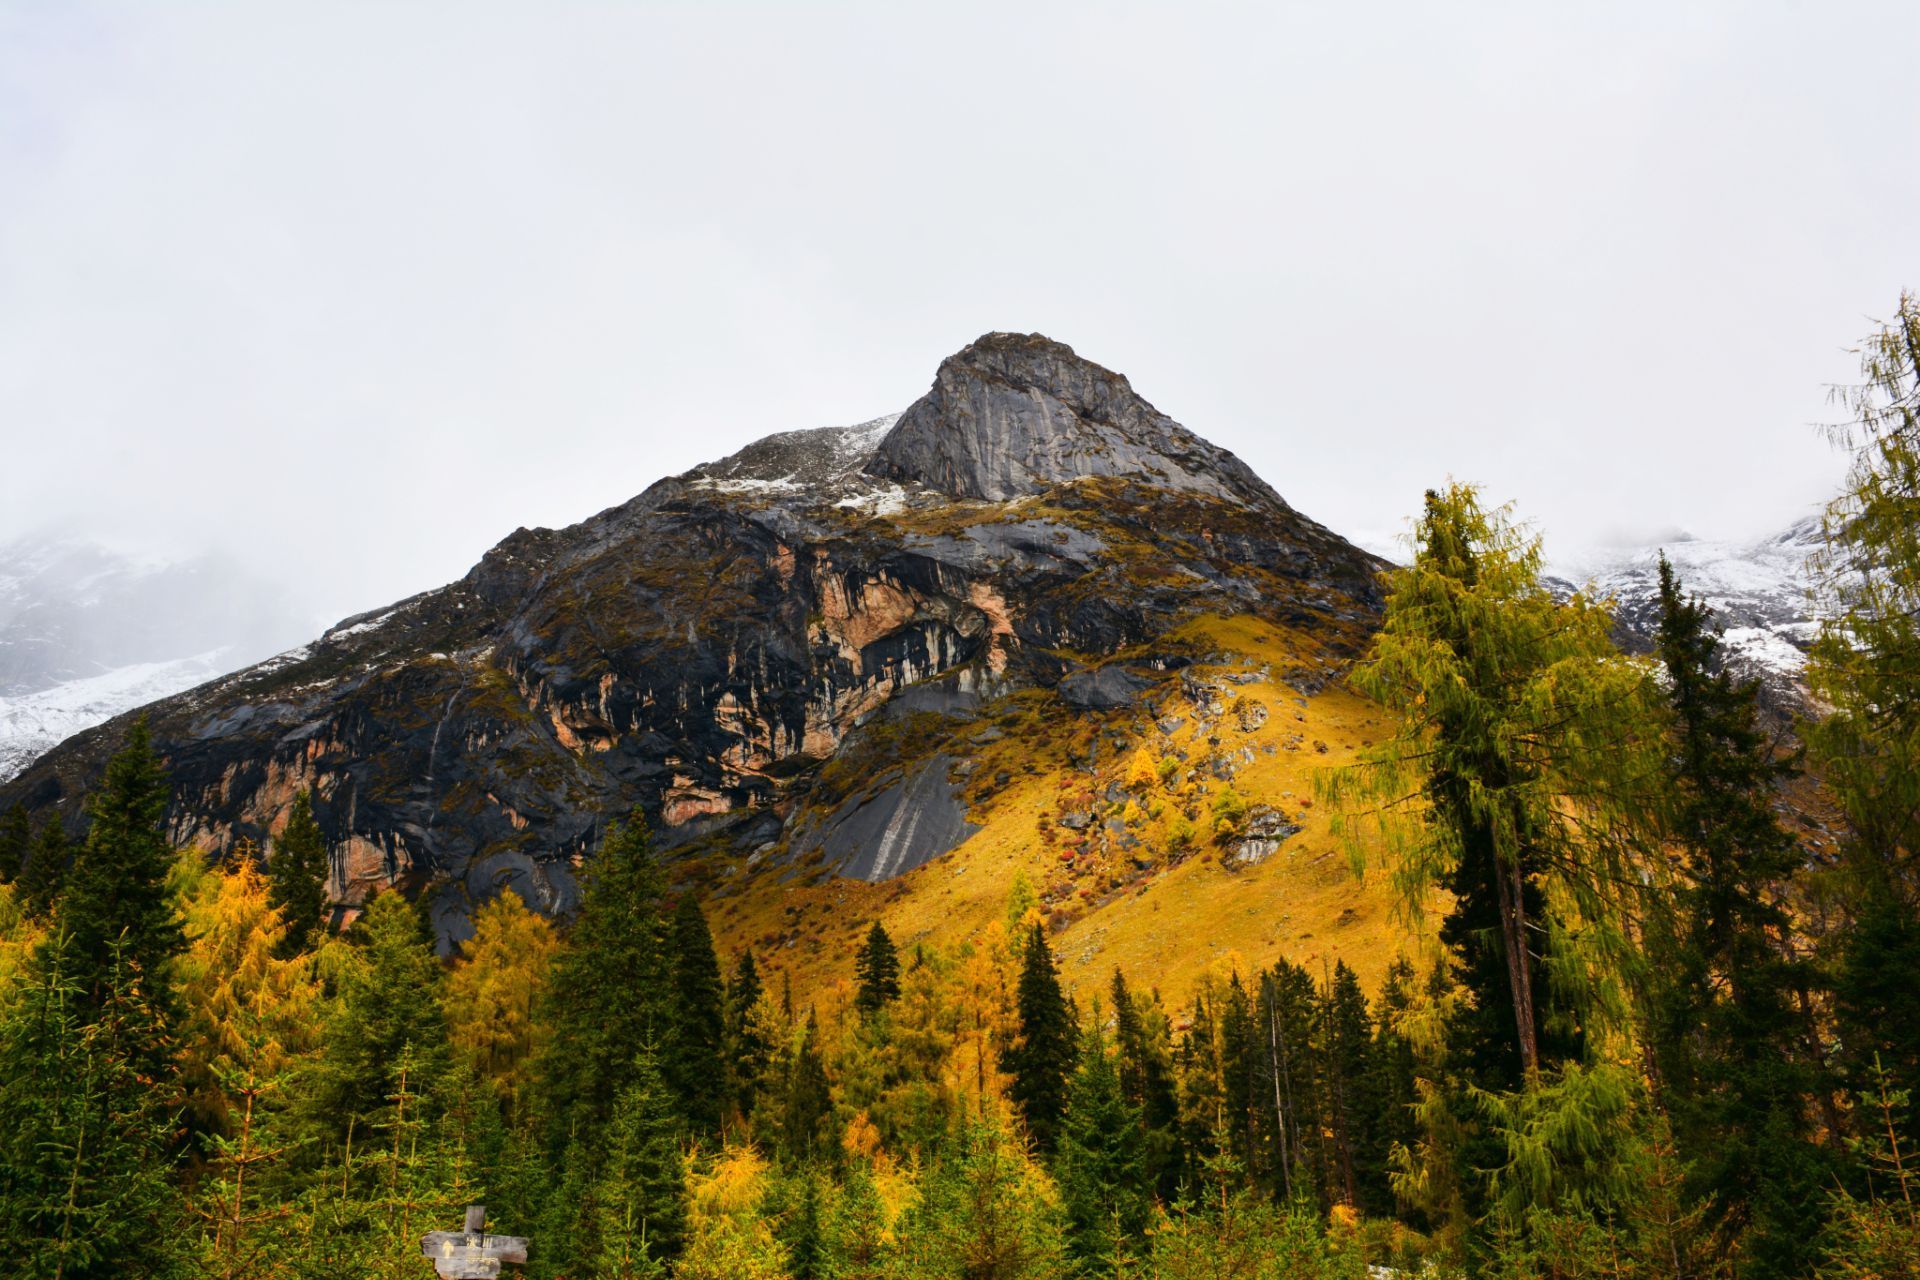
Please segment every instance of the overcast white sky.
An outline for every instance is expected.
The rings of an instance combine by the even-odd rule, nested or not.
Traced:
[[[1480,481],[1565,545],[1676,524],[1713,537],[1765,533],[1826,494],[1841,464],[1809,425],[1828,416],[1823,387],[1854,372],[1846,351],[1920,274],[1920,5],[1809,4],[929,5],[58,4],[0,0],[0,539],[55,521],[163,547],[217,543],[285,573],[320,611],[343,615],[455,577],[514,526],[569,523],[773,429],[851,422],[903,407],[925,389],[940,358],[987,329],[1042,330],[1121,372],[1163,410],[1244,456],[1298,507],[1353,535],[1386,533],[1446,474]]]

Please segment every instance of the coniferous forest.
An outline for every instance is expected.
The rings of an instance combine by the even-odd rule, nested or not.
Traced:
[[[0,831],[0,1271],[32,1280],[425,1276],[420,1238],[484,1203],[489,1230],[528,1238],[528,1276],[983,1280],[1062,1276],[1272,1280],[1396,1273],[1483,1278],[1920,1276],[1920,299],[1869,340],[1837,434],[1853,469],[1826,518],[1821,632],[1809,672],[1818,711],[1781,734],[1719,658],[1716,620],[1663,564],[1656,653],[1632,659],[1616,648],[1607,600],[1550,593],[1527,526],[1464,484],[1428,492],[1409,564],[1387,575],[1384,621],[1349,683],[1391,714],[1392,731],[1319,780],[1355,866],[1391,889],[1405,945],[1375,990],[1344,966],[1224,963],[1189,992],[1156,991],[1154,974],[1116,971],[1100,990],[1068,990],[1031,888],[1013,885],[1004,916],[960,947],[913,946],[873,922],[848,950],[845,983],[796,991],[772,956],[717,950],[700,897],[651,846],[646,814],[610,814],[577,913],[556,924],[506,892],[481,909],[454,957],[437,957],[424,909],[394,891],[375,895],[341,932],[328,927],[327,848],[304,796],[269,851],[215,863],[164,838],[171,783],[142,726],[131,732],[88,801],[84,834],[11,810]],[[1815,795],[1841,838],[1818,857],[1797,836],[1787,795]]]

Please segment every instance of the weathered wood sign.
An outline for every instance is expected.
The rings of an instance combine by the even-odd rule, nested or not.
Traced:
[[[422,1254],[433,1262],[438,1275],[446,1280],[493,1280],[500,1276],[503,1263],[524,1264],[527,1259],[527,1240],[521,1237],[490,1235],[484,1232],[485,1207],[477,1205],[468,1207],[463,1231],[431,1231],[422,1238]]]

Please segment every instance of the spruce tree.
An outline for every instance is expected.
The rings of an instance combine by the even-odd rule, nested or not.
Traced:
[[[1280,1194],[1291,1190],[1283,1185],[1291,1170],[1291,1142],[1274,1124],[1273,1089],[1262,1085],[1269,1052],[1268,1039],[1263,1030],[1269,1023],[1264,1006],[1257,1018],[1254,1002],[1237,972],[1230,976],[1218,1010],[1220,1056],[1219,1067],[1222,1101],[1219,1149],[1230,1157],[1245,1175]]]
[[[628,1080],[615,1104],[605,1137],[605,1158],[590,1197],[597,1254],[594,1276],[623,1279],[659,1274],[659,1265],[671,1263],[683,1251],[687,1235],[689,1198],[672,1095],[650,1050],[642,1049],[624,1075]]]
[[[1320,993],[1309,972],[1283,959],[1260,978],[1258,997],[1249,1010],[1245,1044],[1236,1051],[1245,1058],[1249,1142],[1242,1155],[1249,1172],[1279,1198],[1311,1201],[1326,1195],[1338,1199],[1339,1186],[1324,1136],[1331,1121],[1327,1111]]]
[[[180,1274],[186,1238],[169,1158],[176,1128],[169,1089],[155,1086],[153,1028],[165,1019],[148,1005],[145,974],[123,958],[126,948],[117,942],[109,950],[107,970],[74,973],[75,955],[59,946],[42,945],[0,1018],[0,1243],[7,1273],[28,1280],[103,1280],[132,1275],[159,1277]]]
[[[900,1267],[881,1274],[962,1280],[1056,1280],[1067,1273],[1059,1215],[1048,1192],[1045,1176],[1004,1129],[985,1119],[968,1122],[921,1181],[920,1195],[897,1231]]]
[[[184,938],[167,885],[172,854],[163,828],[170,790],[154,751],[144,717],[130,727],[124,746],[109,760],[103,780],[88,798],[89,830],[66,882],[59,912],[60,928],[74,975],[99,1003],[105,999],[107,978],[122,961],[145,976],[149,1006],[164,1020],[172,1017],[175,1003],[163,981],[171,961],[184,947]]]
[[[439,991],[443,973],[421,911],[395,889],[377,893],[346,935],[355,948],[354,960],[340,979],[338,1004],[324,1036],[317,1080],[309,1103],[315,1125],[329,1138],[344,1138],[350,1122],[361,1135],[386,1110],[399,1087],[402,1067],[406,1063],[420,1092],[420,1079],[437,1080],[445,1075],[451,1057]]]
[[[1070,1252],[1089,1268],[1145,1253],[1144,1240],[1154,1200],[1140,1113],[1124,1096],[1115,1059],[1097,1025],[1090,1027],[1082,1037],[1079,1061],[1069,1086],[1067,1107],[1060,1132],[1054,1168],[1067,1221],[1067,1241]]]
[[[1671,834],[1680,858],[1673,924],[1656,936],[1653,1043],[1675,1136],[1693,1165],[1690,1192],[1709,1205],[1714,1224],[1728,1239],[1740,1238],[1742,1275],[1782,1277],[1804,1274],[1813,1259],[1830,1172],[1813,1140],[1806,1102],[1815,1081],[1795,1050],[1807,1031],[1796,995],[1811,986],[1810,967],[1781,949],[1793,922],[1777,896],[1804,860],[1796,840],[1780,825],[1771,806],[1776,786],[1791,768],[1773,757],[1757,722],[1755,685],[1738,683],[1723,667],[1705,605],[1687,598],[1664,554],[1659,564],[1661,612],[1656,650],[1668,673],[1667,697],[1671,707]]]
[[[1373,1045],[1369,1051],[1367,1073],[1357,1085],[1356,1184],[1363,1213],[1381,1218],[1393,1213],[1397,1205],[1390,1179],[1395,1146],[1411,1151],[1418,1140],[1416,1066],[1413,1048],[1401,1025],[1413,1005],[1416,975],[1412,964],[1403,954],[1390,965],[1376,1005],[1378,1013]]]
[[[671,1010],[670,1033],[663,1047],[661,1066],[690,1133],[705,1137],[717,1137],[727,1100],[727,1075],[725,1067],[725,991],[708,924],[695,899],[689,894],[682,897],[675,912],[672,937],[673,1006]]]
[[[1188,1025],[1176,1048],[1179,1116],[1178,1139],[1175,1149],[1181,1158],[1174,1179],[1179,1186],[1219,1185],[1212,1173],[1231,1158],[1224,1149],[1226,1099],[1222,1081],[1222,1041],[1219,1012],[1219,984],[1206,979],[1195,993],[1189,1012]]]
[[[1148,1168],[1154,1185],[1169,1200],[1177,1187],[1179,1114],[1176,1082],[1173,1071],[1169,1022],[1156,997],[1151,1002],[1136,997],[1129,989],[1120,970],[1116,967],[1109,987],[1114,1009],[1116,1066],[1124,1098],[1140,1112]]]
[[[30,822],[24,805],[15,803],[0,820],[0,884],[11,884],[18,880],[27,862],[32,843]]]
[[[71,863],[72,851],[58,811],[49,813],[36,839],[19,881],[23,907],[29,916],[38,919],[49,915],[64,886]]]
[[[671,976],[660,913],[663,886],[644,819],[636,810],[628,822],[611,824],[599,851],[586,870],[583,900],[550,983],[548,1003],[552,1032],[535,1071],[545,1116],[550,1158],[557,1161],[575,1138],[593,1149],[611,1117],[614,1104],[629,1086],[640,1052],[665,1040]]]
[[[771,1066],[773,1047],[763,1033],[757,1014],[763,995],[763,988],[751,950],[743,949],[737,959],[734,973],[726,991],[727,1007],[726,1053],[727,1076],[733,1095],[733,1103],[742,1119],[749,1117],[754,1109],[754,1101]]]
[[[1336,963],[1324,1003],[1321,1047],[1324,1064],[1322,1097],[1332,1141],[1328,1165],[1329,1189],[1334,1199],[1361,1209],[1360,1181],[1364,1162],[1378,1144],[1372,1131],[1378,1122],[1378,1105],[1367,1091],[1374,1078],[1372,1063],[1374,1031],[1365,996],[1356,974],[1341,961]]]
[[[856,961],[857,989],[855,1005],[863,1015],[873,1016],[898,997],[900,992],[898,955],[892,940],[880,922],[876,920],[871,927]]]
[[[1016,997],[1017,1033],[1014,1043],[1002,1054],[1001,1067],[1013,1077],[1008,1092],[1026,1124],[1029,1135],[1039,1151],[1052,1152],[1066,1106],[1066,1086],[1077,1057],[1073,1014],[1061,988],[1053,956],[1041,925],[1034,924],[1026,942]]]
[[[325,840],[311,809],[311,793],[304,789],[295,796],[286,823],[275,843],[274,856],[267,862],[272,904],[281,911],[288,927],[281,946],[282,956],[293,956],[308,949],[326,911],[325,883],[329,869]]]
[[[798,1199],[782,1217],[779,1235],[785,1250],[791,1280],[818,1280],[823,1274],[826,1248],[822,1218],[822,1176],[808,1166],[802,1169],[795,1180],[798,1184]]]
[[[831,1160],[835,1153],[835,1133],[832,1090],[818,1045],[818,1029],[815,1019],[810,1015],[788,1063],[779,1133],[781,1154],[788,1161],[796,1164]]]

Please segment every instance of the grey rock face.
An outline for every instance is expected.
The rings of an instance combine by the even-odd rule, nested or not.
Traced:
[[[1151,687],[1150,681],[1120,666],[1106,666],[1094,670],[1074,672],[1061,680],[1057,688],[1063,700],[1070,706],[1080,710],[1118,708],[1133,705],[1144,691]]]
[[[1283,843],[1303,829],[1276,809],[1262,805],[1252,808],[1245,832],[1230,842],[1227,855],[1223,862],[1230,869],[1256,866],[1271,857]]]
[[[903,874],[958,846],[980,828],[967,819],[966,808],[952,779],[954,759],[938,753],[918,767],[869,796],[855,797],[830,816],[819,830],[796,833],[794,852],[803,857],[817,848],[842,876],[878,882]]]
[[[1140,478],[1166,489],[1204,493],[1258,505],[1286,506],[1276,493],[1233,455],[1200,439],[1140,397],[1124,377],[1076,355],[1070,347],[1039,335],[987,334],[941,364],[932,389],[905,412],[876,449],[866,468],[871,476],[916,482],[958,497],[1001,501],[1028,495],[1083,477]]]

